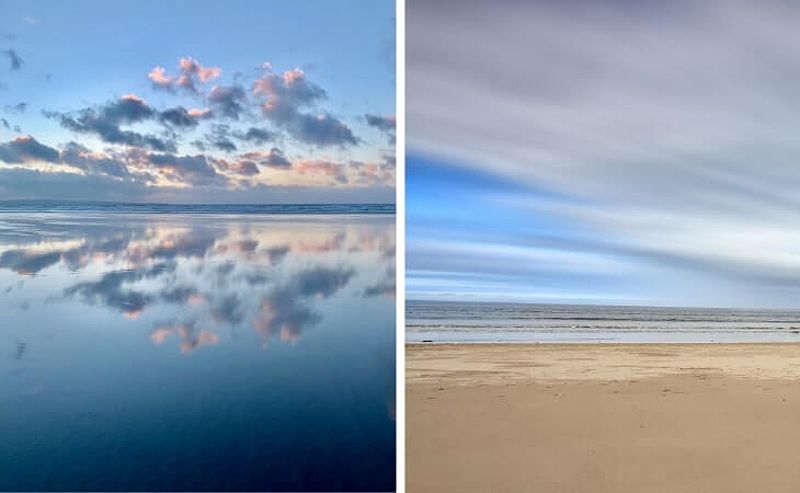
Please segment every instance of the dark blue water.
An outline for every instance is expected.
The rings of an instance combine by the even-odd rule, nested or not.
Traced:
[[[390,215],[250,215],[119,212],[89,209],[42,213],[0,213],[0,490],[119,491],[389,491],[395,488],[395,384],[394,217]]]

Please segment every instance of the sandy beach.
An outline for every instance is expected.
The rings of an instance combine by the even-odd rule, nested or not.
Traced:
[[[409,492],[595,492],[788,492],[800,489],[800,344],[579,344],[448,344],[436,345],[412,344],[407,346],[407,484]]]

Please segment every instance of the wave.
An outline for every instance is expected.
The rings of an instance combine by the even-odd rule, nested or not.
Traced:
[[[742,334],[749,338],[765,337],[771,340],[776,336],[796,340],[800,331],[800,310],[786,310],[665,307],[596,306],[576,305],[512,304],[408,301],[406,315],[408,335],[424,334],[426,338],[452,340],[480,340],[500,337],[509,340],[567,340],[576,338],[589,341],[601,333],[620,341],[637,340],[649,334],[663,342],[686,339],[675,335],[689,335],[692,340],[712,339],[720,335]]]

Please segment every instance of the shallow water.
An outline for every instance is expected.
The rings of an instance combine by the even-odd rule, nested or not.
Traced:
[[[395,482],[394,338],[394,217],[390,215],[253,215],[112,213],[86,210],[55,213],[0,213],[0,490],[392,490]]]
[[[695,308],[521,304],[408,301],[406,312],[406,342],[413,342],[574,342],[578,343],[629,342],[800,342],[800,310],[741,310],[717,308]]]

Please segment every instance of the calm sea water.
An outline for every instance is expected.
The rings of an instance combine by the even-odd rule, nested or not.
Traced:
[[[383,491],[395,488],[395,402],[394,215],[353,213],[350,209],[331,214],[297,214],[297,209],[277,214],[219,214],[210,210],[99,210],[87,207],[56,212],[33,209],[0,212],[0,490],[98,490],[107,491],[242,490]]]
[[[255,214],[381,214],[395,214],[395,204],[245,204],[241,205],[233,204],[184,204],[180,205],[166,204],[131,203],[74,203],[59,201],[0,201],[0,212],[29,212],[94,213],[122,213],[175,214],[231,214],[236,216]]]
[[[602,306],[472,303],[407,301],[406,328],[406,342],[626,342],[800,342],[800,311],[711,309],[706,308],[623,307]]]

